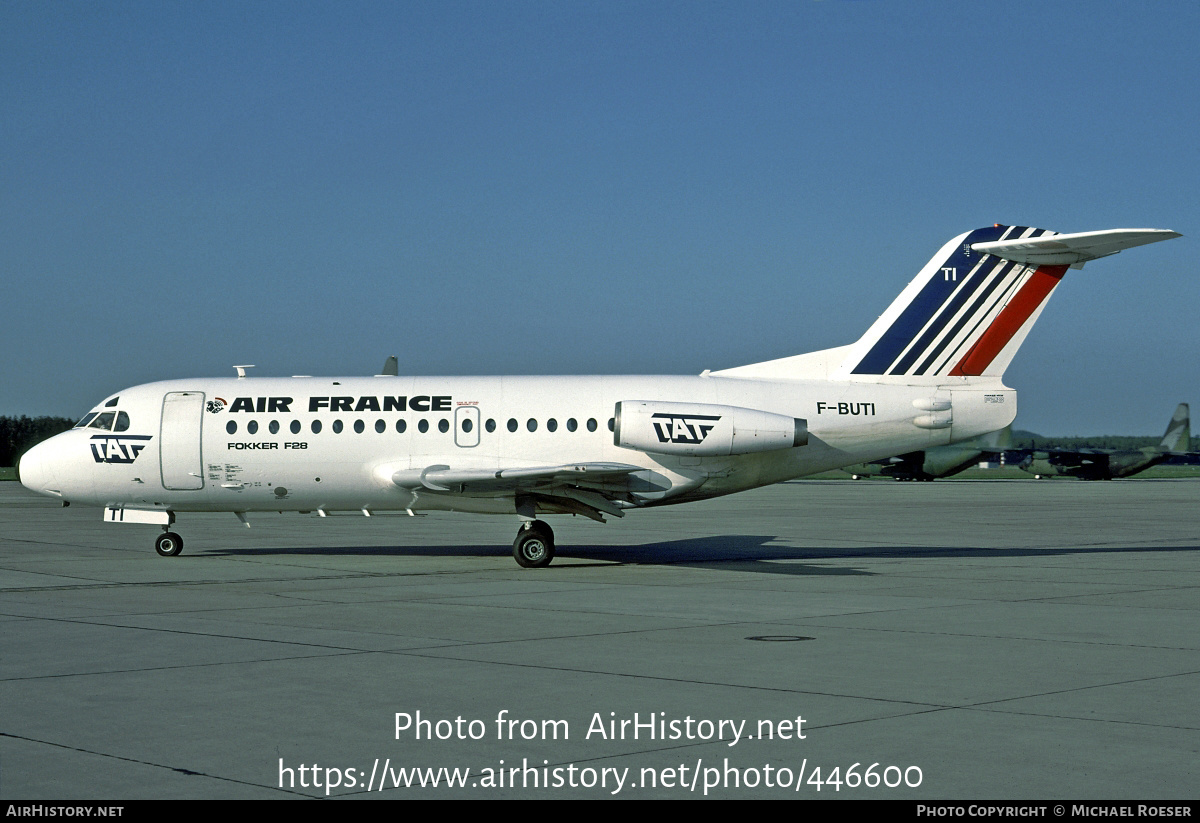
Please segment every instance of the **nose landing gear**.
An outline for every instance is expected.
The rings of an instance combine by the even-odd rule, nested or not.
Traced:
[[[160,556],[171,557],[179,555],[183,549],[183,540],[178,534],[168,531],[166,531],[155,540],[155,549]]]

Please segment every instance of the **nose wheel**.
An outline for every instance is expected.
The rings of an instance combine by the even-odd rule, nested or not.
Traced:
[[[155,549],[160,556],[169,557],[173,557],[179,555],[183,549],[183,543],[182,539],[178,534],[168,531],[158,537],[155,542]]]
[[[554,557],[555,551],[553,533],[549,525],[539,519],[525,523],[519,530],[513,545],[513,555],[517,563],[524,568],[541,568],[549,565]]]

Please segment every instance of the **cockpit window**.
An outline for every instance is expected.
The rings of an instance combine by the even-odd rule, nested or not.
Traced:
[[[105,430],[111,430],[116,413],[112,412],[103,412],[95,416],[88,426],[90,428],[95,428]]]
[[[123,411],[117,413],[115,425],[113,429],[114,432],[123,432],[128,430],[130,426],[130,420],[128,414]]]
[[[86,427],[92,419],[96,416],[97,412],[90,412],[82,418],[75,426],[77,428],[82,427]]]
[[[108,408],[114,407],[118,405],[119,398],[119,397],[114,397],[109,400],[105,403],[105,407]]]

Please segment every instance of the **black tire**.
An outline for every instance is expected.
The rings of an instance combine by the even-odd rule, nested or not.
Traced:
[[[167,532],[158,537],[155,542],[155,547],[156,551],[160,556],[167,557],[172,557],[177,556],[183,551],[183,543],[182,539],[177,533]]]
[[[522,528],[518,533],[513,545],[513,557],[522,568],[541,568],[549,565],[554,558],[555,550],[552,531],[545,524],[535,520],[529,528]]]
[[[554,543],[554,534],[552,529],[549,524],[544,521],[538,520],[533,520],[530,524],[530,528],[540,531],[549,541],[552,546]]]

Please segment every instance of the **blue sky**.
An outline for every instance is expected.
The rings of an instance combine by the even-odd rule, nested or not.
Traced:
[[[1200,4],[1193,2],[683,2],[235,2],[5,2],[0,5],[0,276],[4,280],[0,414],[76,415],[126,385],[171,377],[232,375],[232,364],[256,363],[258,375],[375,373],[389,353],[411,374],[695,373],[848,343],[857,338],[943,243],[966,230],[1002,221],[1068,232],[1121,227],[1170,228],[1186,237],[1123,253],[1069,274],[1005,376],[1021,397],[1017,426],[1048,434],[1158,434],[1179,400],[1200,404],[1195,243],[1199,228]]]

